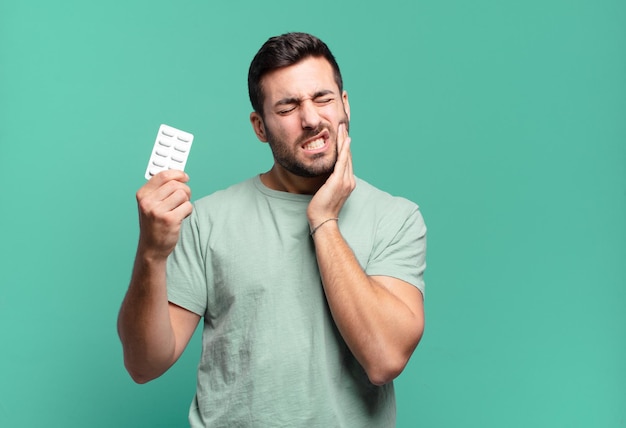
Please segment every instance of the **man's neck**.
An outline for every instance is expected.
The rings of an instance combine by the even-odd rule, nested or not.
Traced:
[[[320,187],[325,183],[329,175],[325,175],[316,177],[301,177],[274,165],[271,170],[265,173],[261,174],[260,178],[262,183],[270,189],[280,191],[298,194],[315,194]]]

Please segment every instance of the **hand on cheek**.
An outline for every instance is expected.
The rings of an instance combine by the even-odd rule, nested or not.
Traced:
[[[313,227],[330,218],[334,218],[338,217],[342,207],[354,188],[356,183],[353,173],[352,162],[350,150],[350,146],[351,140],[347,132],[346,124],[342,123],[338,126],[337,145],[338,155],[334,170],[324,185],[320,188],[311,201],[308,208],[307,213],[311,227]]]

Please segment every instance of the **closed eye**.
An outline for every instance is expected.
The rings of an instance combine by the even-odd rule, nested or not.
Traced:
[[[318,92],[313,96],[313,100],[318,104],[327,104],[331,102],[335,99],[334,94],[332,91],[328,90],[323,90]]]
[[[280,110],[277,113],[280,115],[285,115],[295,110],[296,107],[295,106],[291,106],[291,107]]]
[[[319,98],[314,101],[318,104],[327,104],[334,100],[332,99],[334,98]]]

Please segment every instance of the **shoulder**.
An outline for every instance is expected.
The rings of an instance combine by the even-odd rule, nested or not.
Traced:
[[[361,179],[357,179],[356,187],[340,213],[340,222],[347,237],[351,240],[363,240],[367,236],[382,240],[410,231],[410,235],[417,237],[426,235],[426,226],[418,205],[406,198],[393,195],[376,187]]]
[[[379,216],[392,215],[407,215],[419,211],[419,207],[415,202],[400,196],[396,196],[389,193],[374,186],[363,179],[357,178],[357,182],[356,187],[349,199],[351,205],[358,210],[364,210],[371,213],[375,213]]]
[[[201,212],[206,212],[222,208],[226,209],[233,206],[233,204],[249,201],[251,195],[255,193],[254,177],[232,185],[224,189],[218,190],[195,201],[194,202],[194,210]]]

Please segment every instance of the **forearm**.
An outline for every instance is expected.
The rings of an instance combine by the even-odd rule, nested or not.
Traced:
[[[143,251],[138,250],[128,291],[122,304],[118,319],[118,332],[123,345],[125,366],[133,379],[139,383],[144,383],[159,376],[173,364],[175,352],[175,339],[169,313],[169,306],[166,288],[166,260],[161,258],[152,258]]]
[[[366,371],[372,383],[383,384],[392,380],[402,371],[420,339],[423,331],[423,312],[413,310],[384,284],[366,275],[360,266],[352,251],[342,236],[336,222],[329,222],[317,230],[314,237],[318,262],[325,292],[333,318],[340,332],[353,354]]]

